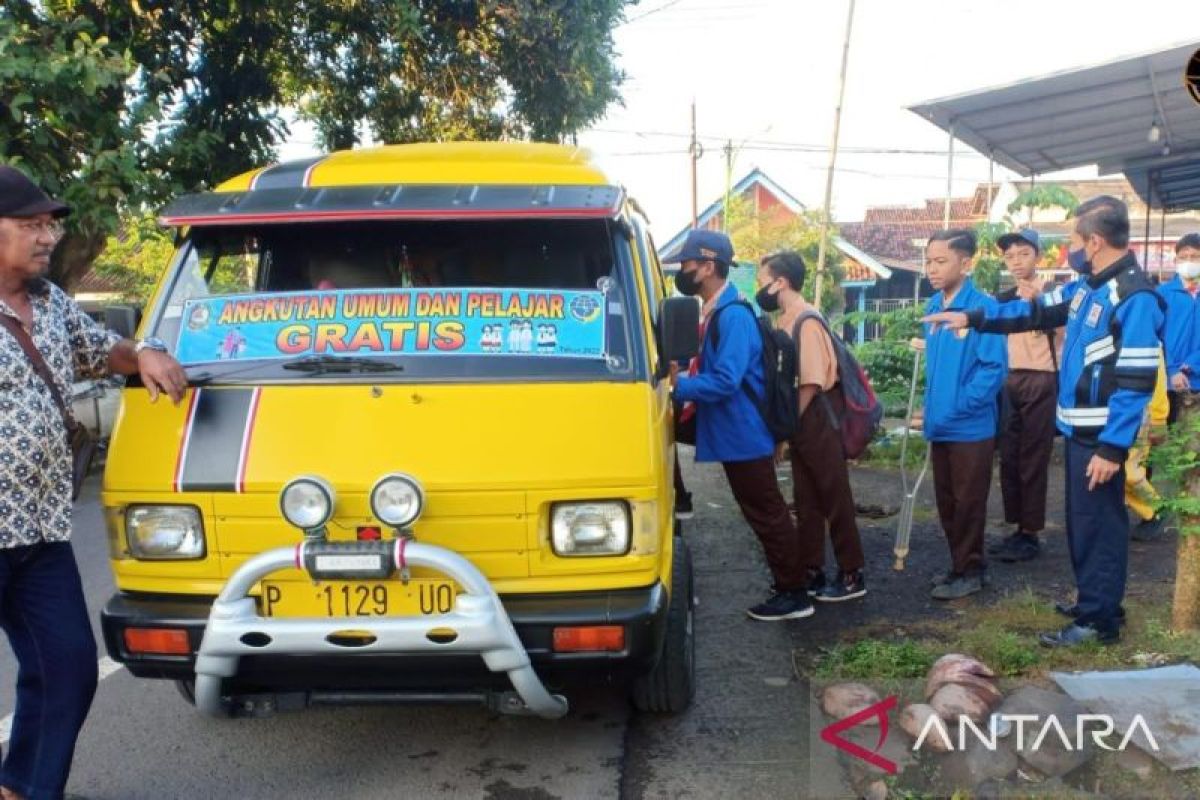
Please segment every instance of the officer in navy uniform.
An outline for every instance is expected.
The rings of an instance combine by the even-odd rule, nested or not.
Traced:
[[[1066,648],[1090,641],[1110,644],[1119,638],[1128,565],[1128,521],[1124,498],[1124,462],[1137,434],[1157,378],[1165,315],[1162,301],[1128,247],[1130,228],[1127,206],[1112,196],[1100,196],[1078,206],[1067,260],[1080,277],[1033,302],[1020,299],[968,313],[945,312],[925,318],[930,324],[1007,334],[1067,326],[1058,395],[1057,425],[1066,439],[1066,510],[1069,547],[1079,595],[1074,606],[1060,605],[1057,609],[1074,620],[1062,630],[1041,635],[1043,645]]]

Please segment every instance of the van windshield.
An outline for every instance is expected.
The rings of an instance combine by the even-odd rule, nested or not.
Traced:
[[[646,369],[636,343],[642,335],[628,241],[610,220],[521,220],[495,221],[352,222],[193,228],[178,250],[163,298],[151,313],[153,335],[163,338],[184,364],[193,383],[276,381],[564,380],[577,379],[632,380]]]

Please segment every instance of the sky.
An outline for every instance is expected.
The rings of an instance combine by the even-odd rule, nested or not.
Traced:
[[[578,137],[647,210],[655,239],[661,243],[690,222],[691,206],[687,140],[692,99],[697,105],[697,127],[705,152],[698,164],[700,209],[722,195],[727,181],[723,144],[730,139],[735,147],[734,180],[758,166],[811,209],[822,205],[849,0],[644,0],[627,10],[627,21],[615,31],[618,61],[627,78],[622,88],[624,103]],[[947,134],[905,109],[907,105],[1177,45],[1200,32],[1200,3],[1195,0],[1094,0],[1086,4],[1048,0],[856,0],[833,200],[833,218],[843,222],[858,220],[869,205],[916,205],[946,195]],[[960,143],[956,147],[954,194],[962,197],[988,176],[988,160]],[[280,151],[284,159],[312,153],[311,132],[295,124],[292,141]],[[930,151],[934,154],[862,153],[854,149]],[[1095,169],[1059,173],[1064,178],[1096,176]],[[996,166],[997,181],[1014,175]]]

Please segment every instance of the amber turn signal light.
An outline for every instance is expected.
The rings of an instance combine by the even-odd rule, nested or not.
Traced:
[[[132,654],[181,655],[189,655],[191,651],[187,631],[183,629],[149,628],[127,628],[124,632],[124,640],[127,651]]]
[[[625,630],[623,626],[615,625],[601,626],[557,627],[553,629],[553,647],[555,652],[619,652],[625,650]]]

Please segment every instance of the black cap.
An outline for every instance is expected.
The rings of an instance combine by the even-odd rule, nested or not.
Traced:
[[[70,213],[70,207],[52,199],[21,171],[8,165],[0,165],[0,217],[31,217],[43,214],[50,214],[56,217],[64,217]]]

